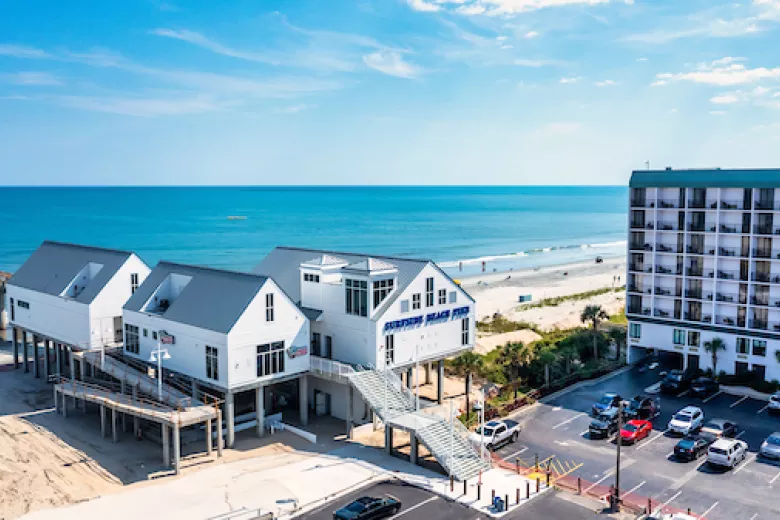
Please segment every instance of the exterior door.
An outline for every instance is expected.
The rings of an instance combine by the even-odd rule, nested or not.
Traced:
[[[699,355],[695,354],[688,354],[687,359],[687,365],[689,370],[698,370],[700,367],[700,359]]]

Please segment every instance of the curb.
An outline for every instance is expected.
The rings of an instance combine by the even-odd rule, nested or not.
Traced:
[[[573,391],[581,388],[598,384],[629,371],[634,368],[634,365],[626,365],[626,366],[604,375],[598,378],[589,380],[581,381],[570,386],[548,395],[537,401],[545,404],[552,400],[567,394]]]

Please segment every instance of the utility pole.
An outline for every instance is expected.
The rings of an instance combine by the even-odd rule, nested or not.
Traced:
[[[623,402],[621,399],[618,404],[618,425],[616,443],[617,444],[616,455],[616,472],[615,487],[613,501],[615,510],[619,512],[620,506],[620,470],[622,437],[621,432],[623,424]]]

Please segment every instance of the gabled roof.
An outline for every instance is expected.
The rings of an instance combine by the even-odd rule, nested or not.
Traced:
[[[132,252],[50,241],[44,241],[16,272],[6,284],[9,285],[59,297],[72,281],[90,262],[100,264],[102,268],[73,300],[81,303],[90,304],[124,264],[133,254]]]
[[[345,269],[353,271],[375,272],[382,271],[395,270],[397,266],[381,259],[370,257],[347,266],[346,265]]]
[[[267,280],[267,277],[247,273],[167,262],[163,261],[157,265],[124,306],[126,310],[142,312],[147,302],[170,274],[190,275],[192,278],[168,309],[160,315],[163,319],[225,334],[230,331]]]
[[[633,171],[629,183],[629,187],[640,188],[666,187],[679,188],[689,187],[694,188],[780,188],[780,169],[716,169],[676,169],[654,170],[639,170]]]

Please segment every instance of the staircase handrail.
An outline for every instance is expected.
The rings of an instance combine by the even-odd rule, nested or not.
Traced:
[[[317,356],[311,355],[310,358],[310,369],[313,371],[335,375],[339,377],[347,377],[347,375],[360,371],[360,366],[356,366],[338,361]]]
[[[484,450],[484,454],[480,453],[479,447],[476,447],[471,443],[470,438],[472,431],[467,428],[457,417],[453,417],[452,421],[454,434],[468,442],[469,446],[474,450],[475,454],[484,460],[489,464],[492,465],[492,459],[489,454],[489,450]],[[437,418],[449,424],[449,419],[446,414],[443,413],[440,407],[432,407],[424,410],[424,412]]]
[[[403,382],[399,376],[391,369],[385,369],[383,372],[389,383],[394,385],[408,400],[409,404],[411,405],[412,409],[416,409],[415,404],[415,396],[407,386],[403,384]]]

